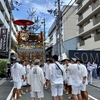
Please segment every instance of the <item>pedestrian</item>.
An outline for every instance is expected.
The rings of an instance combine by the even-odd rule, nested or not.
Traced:
[[[70,60],[71,59],[67,58],[65,60],[65,70],[66,74],[65,85],[66,94],[71,94],[70,89],[70,87],[68,83],[69,78],[69,74],[68,67],[70,64]],[[70,98],[70,97],[71,96],[67,97]]]
[[[45,89],[49,88],[48,87],[48,83],[49,84],[48,82],[49,76],[49,69],[51,64],[50,63],[51,60],[48,58],[47,57],[46,63],[44,65],[44,73],[46,80]]]
[[[71,63],[68,69],[70,71],[69,74],[70,74],[69,77],[69,84],[70,84],[72,88],[72,92],[74,99],[75,100],[82,100],[81,94],[81,90],[82,80],[80,76],[81,76],[82,72],[81,67],[76,64],[76,58],[71,58]]]
[[[58,61],[58,57],[59,56],[56,55],[52,56],[52,60],[53,62],[49,69],[49,79],[51,86],[51,88],[52,100],[57,100],[57,96],[59,99],[59,100],[63,100],[63,96],[62,98],[63,94],[63,82],[65,79],[65,72],[64,68]]]
[[[91,83],[93,82],[92,74],[93,68],[94,67],[92,67],[90,62],[87,63],[88,76],[88,82]]]
[[[29,86],[28,81],[29,77],[28,79],[30,71],[34,65],[33,64],[32,60],[29,60],[29,64],[27,65],[26,66],[26,92],[30,91],[29,90],[30,84]]]
[[[22,67],[22,71],[24,76],[22,79],[22,81],[21,92],[20,97],[23,93],[24,95],[25,93],[23,90],[23,86],[26,85],[26,72],[25,68],[26,62],[25,60],[22,60],[20,63]]]
[[[14,87],[12,97],[13,97],[12,100],[21,100],[20,99],[20,92],[22,81],[22,79],[24,76],[22,69],[22,67],[20,63],[19,65],[19,60],[17,60],[19,59],[15,60],[15,64],[13,64],[13,66],[11,68],[11,76],[13,80],[14,84]],[[16,99],[15,98],[15,93],[16,95]]]
[[[77,59],[77,65],[80,66],[80,67],[82,71],[81,75],[80,76],[82,80],[81,91],[82,99],[88,100],[88,93],[86,89],[86,85],[88,84],[87,79],[88,74],[87,71],[86,67],[80,59]]]
[[[42,69],[40,67],[40,60],[38,59],[37,58],[34,62],[34,68],[33,66],[32,70],[30,70],[28,83],[31,85],[31,96],[32,100],[35,100],[36,96],[38,97],[38,100],[42,100],[42,99],[44,96],[43,87],[46,81],[45,80],[44,74]]]
[[[11,77],[11,64],[9,62],[7,65],[7,78],[10,79]]]
[[[97,71],[97,65],[94,61],[92,64],[93,70],[92,74],[93,78],[97,79],[98,78]]]

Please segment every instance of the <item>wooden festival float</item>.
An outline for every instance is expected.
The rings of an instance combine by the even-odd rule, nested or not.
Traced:
[[[43,33],[41,32],[37,34],[35,33],[36,34],[32,34],[28,31],[30,30],[25,29],[28,28],[26,27],[35,23],[30,20],[22,19],[18,20],[15,20],[13,23],[20,26],[23,26],[22,30],[18,32],[17,39],[18,43],[18,47],[17,50],[18,56],[20,59],[21,60],[26,60],[28,62],[30,60],[34,61],[36,59],[40,59],[41,61],[42,63],[44,59],[43,46],[43,41],[44,41],[43,37]]]

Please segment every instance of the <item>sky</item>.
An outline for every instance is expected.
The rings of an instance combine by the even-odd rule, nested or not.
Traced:
[[[14,8],[13,13],[15,20],[20,19],[29,19],[29,14],[28,13],[30,8],[31,10],[31,12],[33,8],[35,12],[36,10],[35,17],[37,17],[38,16],[42,23],[43,18],[45,18],[46,22],[46,35],[48,35],[48,31],[53,22],[55,18],[53,15],[53,14],[48,13],[47,10],[53,9],[54,10],[58,7],[53,5],[56,4],[54,2],[58,0],[14,0],[12,1],[17,1],[23,5],[18,6],[14,3],[13,3],[15,7],[15,10]],[[67,5],[71,0],[60,0],[62,3],[63,1],[62,5]],[[44,28],[41,26],[40,30],[41,30]],[[76,0],[72,0],[71,4],[72,3]],[[20,9],[17,11],[16,8]]]

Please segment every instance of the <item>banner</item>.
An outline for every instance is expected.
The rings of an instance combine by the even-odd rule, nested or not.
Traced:
[[[74,58],[82,60],[85,64],[89,62],[93,63],[94,62],[98,64],[100,63],[100,51],[86,50],[69,50],[69,58],[73,57]]]
[[[8,37],[7,28],[1,28],[0,31],[0,51],[7,51],[8,49]]]

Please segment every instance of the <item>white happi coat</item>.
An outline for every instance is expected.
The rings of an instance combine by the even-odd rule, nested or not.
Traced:
[[[64,67],[59,62],[56,62],[56,64],[55,63],[51,64],[50,68],[49,68],[49,79],[51,83],[51,85],[55,85],[55,84],[63,84],[63,81],[65,81],[65,78],[66,78],[66,73],[65,73]],[[59,69],[57,66],[58,65],[61,68]],[[61,72],[61,70],[62,70],[63,73],[63,76]],[[58,64],[56,65],[56,64]],[[60,69],[62,69],[60,70]]]
[[[82,81],[81,77],[82,73],[81,66],[79,66],[76,64],[72,64],[68,67],[69,73],[69,85],[78,86],[78,88],[81,84],[82,86]]]
[[[33,70],[30,70],[28,83],[31,85],[32,92],[38,92],[43,91],[43,86],[45,83],[46,82],[45,79],[43,71],[38,65],[36,65],[31,69]]]
[[[45,63],[44,66],[45,78],[48,79],[49,79],[49,68],[51,64],[49,64]]]
[[[22,80],[22,75],[24,75],[23,70],[23,68],[21,64],[17,63],[15,63],[11,68],[11,75],[13,79],[14,82],[21,82]]]

